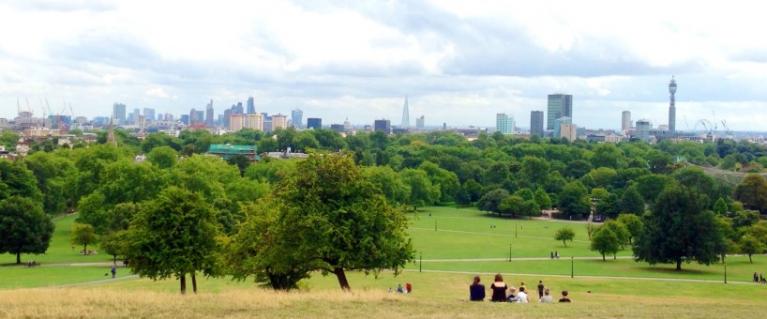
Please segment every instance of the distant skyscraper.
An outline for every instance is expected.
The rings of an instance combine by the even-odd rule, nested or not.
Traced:
[[[496,131],[500,132],[504,134],[513,134],[514,130],[514,120],[513,116],[509,116],[508,114],[502,113],[497,113],[496,118]]]
[[[156,119],[155,114],[155,110],[152,108],[144,108],[143,111],[144,119],[147,121],[153,121]]]
[[[636,121],[635,132],[636,136],[640,139],[644,141],[648,141],[650,138],[650,131],[652,127],[651,121],[643,119],[639,119],[641,120]]]
[[[560,138],[564,136],[562,136],[562,132],[561,130],[563,125],[571,125],[573,120],[569,117],[561,117],[557,119],[556,118],[554,125],[553,136],[556,138]]]
[[[189,119],[189,125],[200,125],[205,123],[205,114],[203,110],[197,111],[197,110],[193,108],[190,112]]]
[[[425,119],[424,115],[419,116],[421,117],[416,118],[416,128],[420,130],[424,129],[425,127]]]
[[[676,114],[675,103],[675,94],[677,89],[677,85],[673,76],[669,84],[670,102],[668,120],[668,130],[671,134],[675,132],[675,118]]]
[[[282,129],[286,129],[287,127],[287,116],[285,115],[280,114],[276,114],[271,116],[272,130]]]
[[[256,113],[255,108],[254,101],[254,97],[249,97],[247,100],[247,114],[251,114]]]
[[[296,128],[302,128],[303,126],[303,114],[302,110],[299,109],[295,109],[291,111],[291,119],[292,125]]]
[[[544,111],[532,111],[531,113],[530,132],[531,136],[535,136],[542,137],[544,136]]]
[[[312,129],[321,129],[322,127],[322,119],[320,118],[307,118],[307,128]]]
[[[213,100],[211,99],[209,103],[206,106],[206,112],[205,123],[207,127],[213,127],[215,126],[214,119],[214,115]]]
[[[623,111],[622,113],[621,130],[625,132],[627,132],[631,130],[632,123],[631,120],[631,112],[629,111]]]
[[[547,130],[556,130],[555,121],[562,117],[567,117],[572,118],[572,95],[562,94],[553,94],[548,96],[548,105]]]
[[[374,123],[374,131],[377,132],[382,132],[386,134],[390,134],[391,132],[391,125],[390,120],[381,119],[379,120],[375,120]]]
[[[406,96],[403,109],[401,127],[404,128],[408,128],[410,127],[409,114],[409,110],[408,99]]]
[[[238,102],[237,104],[233,106],[232,113],[235,114],[244,114],[243,106],[242,102]]]
[[[139,117],[141,113],[140,114],[140,109],[136,108],[128,115],[128,122],[131,124],[138,124]]]
[[[126,105],[121,103],[114,103],[113,108],[113,113],[112,117],[114,118],[114,124],[120,125],[126,123]]]

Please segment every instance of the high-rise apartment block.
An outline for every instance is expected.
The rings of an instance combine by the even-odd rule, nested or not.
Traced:
[[[542,137],[544,136],[544,111],[532,111],[531,113],[530,132],[531,136],[535,136]]]
[[[548,109],[547,126],[547,130],[556,130],[555,121],[562,117],[567,117],[572,118],[572,95],[562,94],[553,94],[548,96],[548,101],[547,105]]]
[[[513,134],[515,125],[513,116],[511,116],[505,113],[496,113],[496,131],[505,134]]]

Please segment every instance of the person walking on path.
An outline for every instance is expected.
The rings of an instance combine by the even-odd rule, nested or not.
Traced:
[[[542,280],[539,280],[539,282],[537,286],[538,295],[540,300],[543,296],[544,294],[544,287],[545,289],[543,282],[542,284]]]
[[[116,278],[116,265],[113,264],[111,267],[111,274],[113,279]]]

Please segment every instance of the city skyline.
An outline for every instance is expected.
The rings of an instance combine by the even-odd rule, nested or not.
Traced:
[[[697,4],[695,14],[675,14],[688,11],[685,4],[651,1],[638,4],[599,3],[599,13],[594,5],[559,2],[544,4],[463,3],[456,1],[419,1],[348,4],[281,1],[266,3],[151,3],[143,1],[68,2],[48,1],[8,1],[0,5],[0,116],[13,119],[18,98],[25,107],[27,98],[38,117],[42,112],[43,100],[49,100],[54,113],[71,103],[77,116],[110,115],[113,103],[125,103],[129,110],[151,108],[159,113],[186,114],[192,108],[205,110],[208,100],[213,99],[218,110],[254,96],[256,110],[284,114],[299,107],[308,115],[322,117],[328,123],[372,123],[376,118],[401,119],[402,97],[408,93],[411,114],[425,114],[434,125],[493,127],[493,113],[506,112],[522,123],[529,123],[530,111],[546,109],[545,95],[561,91],[576,97],[573,123],[590,128],[620,129],[621,111],[630,109],[634,118],[645,118],[656,124],[668,122],[668,79],[672,74],[685,84],[676,101],[676,131],[690,130],[699,119],[725,120],[733,130],[760,130],[767,114],[752,110],[767,110],[767,93],[761,87],[767,62],[767,45],[754,41],[767,23],[757,14],[764,8],[758,4]],[[175,16],[173,25],[167,25],[167,16]],[[722,18],[732,16],[735,9],[739,19]],[[45,24],[27,23],[44,20]]]

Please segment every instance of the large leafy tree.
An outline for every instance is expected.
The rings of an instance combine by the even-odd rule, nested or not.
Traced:
[[[480,210],[492,212],[497,213],[501,213],[501,203],[505,198],[509,197],[509,193],[504,189],[499,188],[490,191],[485,194],[478,200],[477,205]]]
[[[97,237],[96,232],[93,226],[87,224],[77,223],[73,223],[72,228],[70,242],[74,245],[82,245],[83,247],[82,253],[86,255],[90,254],[87,249],[88,245],[96,243]]]
[[[735,189],[734,197],[743,203],[744,207],[751,209],[758,210],[763,213],[767,212],[767,180],[762,176],[755,174],[748,174],[743,180]]]
[[[622,213],[631,213],[640,215],[644,213],[645,209],[645,203],[641,195],[635,187],[628,187],[624,192],[620,199],[619,212]]]
[[[27,198],[17,196],[13,196],[0,201],[0,253],[11,253],[16,255],[16,263],[21,264],[21,253],[27,253],[40,254],[45,252],[49,245],[52,235],[54,229],[54,225],[49,216],[44,213],[40,205]]]
[[[219,246],[216,240],[218,229],[212,207],[199,194],[177,187],[168,187],[153,200],[142,203],[141,209],[132,221],[126,239],[126,257],[130,261],[129,265],[134,273],[154,279],[163,279],[173,276],[179,280],[181,294],[186,293],[186,275],[191,274],[193,290],[196,294],[196,273],[201,272],[206,275],[216,275],[216,256]]]
[[[281,222],[291,225],[289,243],[298,251],[310,258],[309,262],[318,266],[314,269],[335,274],[342,289],[351,289],[345,274],[347,270],[378,271],[384,269],[400,270],[413,256],[413,247],[406,234],[407,221],[403,213],[389,204],[380,190],[367,180],[348,154],[312,154],[304,161],[298,164],[297,173],[276,186],[275,197],[279,205],[279,218]]]
[[[400,173],[402,179],[410,189],[410,194],[408,197],[408,204],[412,206],[415,209],[420,206],[430,205],[436,203],[442,194],[438,185],[434,185],[428,177],[427,173],[419,169],[403,169]]]
[[[388,166],[363,167],[363,175],[371,182],[383,192],[387,199],[392,203],[396,203],[403,204],[407,203],[409,197],[411,192],[409,185],[404,182],[400,175]]]
[[[639,236],[642,231],[643,224],[641,219],[639,216],[632,214],[622,214],[618,217],[617,221],[625,226],[629,234],[628,243],[633,245],[633,239]]]
[[[42,195],[37,186],[37,182],[32,172],[21,162],[14,162],[4,159],[0,159],[0,200],[14,196],[26,197],[35,201],[38,202],[42,199]]]
[[[555,236],[555,240],[560,241],[562,241],[564,246],[567,247],[567,241],[571,241],[574,239],[575,235],[574,231],[570,228],[568,227],[564,227],[556,231]]]
[[[577,181],[566,184],[559,197],[559,209],[563,214],[565,216],[576,218],[581,218],[589,214],[591,205],[586,187]]]
[[[77,173],[73,162],[66,157],[52,153],[42,152],[36,152],[25,158],[24,162],[28,168],[32,171],[37,180],[38,188],[43,192],[43,207],[46,212],[50,214],[55,214],[62,213],[68,208],[72,207],[75,203],[70,200],[74,196],[73,189],[74,177]]]
[[[682,262],[696,261],[707,265],[717,261],[720,253],[724,250],[724,239],[713,212],[705,211],[705,204],[707,200],[704,195],[685,187],[668,188],[661,193],[653,210],[645,214],[643,220],[644,227],[642,233],[634,240],[634,253],[636,260],[645,261],[651,264],[662,263],[676,263],[676,270],[681,270]]]
[[[606,254],[613,254],[617,253],[620,247],[620,240],[613,230],[610,228],[604,226],[599,228],[592,234],[590,248],[594,251],[598,251],[602,256],[604,262]]]

